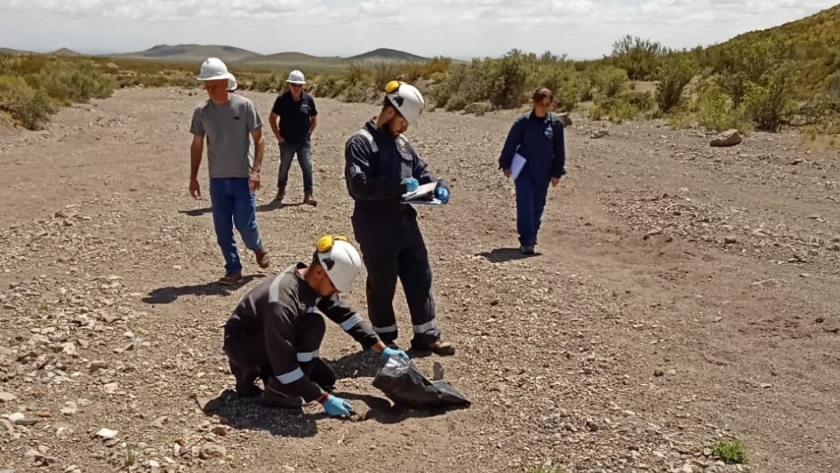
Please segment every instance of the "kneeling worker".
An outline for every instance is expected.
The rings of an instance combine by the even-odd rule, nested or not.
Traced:
[[[261,403],[268,407],[300,408],[305,402],[318,401],[330,416],[345,416],[351,414],[352,406],[345,400],[330,394],[336,381],[336,374],[319,356],[319,348],[325,335],[326,325],[318,310],[338,325],[365,349],[372,349],[386,358],[397,356],[408,358],[407,353],[386,346],[363,318],[355,310],[340,299],[339,293],[349,292],[360,271],[362,260],[356,248],[343,237],[327,235],[319,239],[310,265],[300,262],[292,265],[252,289],[238,304],[225,326],[223,348],[229,359],[231,371],[236,379],[236,392],[243,397],[261,396]],[[264,381],[264,391],[254,384],[259,377]]]

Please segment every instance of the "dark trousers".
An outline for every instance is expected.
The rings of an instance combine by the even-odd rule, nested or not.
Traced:
[[[279,190],[284,190],[286,186],[291,165],[294,156],[297,155],[298,162],[300,166],[303,177],[304,193],[313,193],[312,149],[310,140],[308,139],[302,143],[294,144],[285,142],[279,145],[280,153],[280,164],[278,172],[277,186]]]
[[[529,246],[536,244],[544,208],[546,204],[550,178],[546,177],[535,177],[524,171],[515,180],[516,197],[517,229],[520,245]]]
[[[266,341],[262,331],[245,332],[230,329],[225,327],[223,350],[229,358],[230,369],[236,380],[237,391],[248,392],[258,378],[262,379],[265,386],[291,396],[277,378],[283,371],[272,366],[266,350]],[[305,316],[300,322],[294,343],[297,351],[296,356],[299,365],[306,376],[326,391],[332,391],[336,382],[336,373],[320,358],[319,349],[326,331],[326,325],[322,316],[316,312]],[[269,343],[282,343],[279,341]]]
[[[367,271],[366,290],[368,312],[372,328],[387,345],[398,338],[398,329],[393,304],[397,280],[401,281],[409,309],[414,334],[412,345],[418,348],[424,348],[441,337],[437,326],[434,300],[432,292],[432,273],[424,240],[416,219],[413,215],[404,214],[393,220],[385,221],[373,215],[353,216],[354,237],[359,243],[364,263]]]

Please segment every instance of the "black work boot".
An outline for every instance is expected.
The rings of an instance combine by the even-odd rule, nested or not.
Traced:
[[[254,397],[259,395],[263,392],[259,387],[254,384],[260,374],[258,369],[240,367],[240,366],[230,363],[230,368],[232,373],[236,379],[236,384],[235,389],[237,394],[241,397]]]
[[[268,379],[260,399],[260,404],[266,407],[290,409],[300,409],[303,405],[303,399],[300,397],[294,397],[290,396],[283,391],[283,385],[275,378],[273,377]]]

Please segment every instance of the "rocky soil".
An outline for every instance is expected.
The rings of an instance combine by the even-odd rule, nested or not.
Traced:
[[[202,96],[177,89],[121,90],[114,98],[62,110],[47,131],[3,133],[0,142],[0,471],[123,472],[275,471],[286,472],[524,472],[537,465],[564,467],[567,472],[826,472],[840,470],[840,284],[840,174],[837,153],[806,150],[795,134],[751,134],[735,147],[709,147],[712,136],[696,131],[674,131],[660,123],[595,124],[575,115],[567,136],[569,175],[551,192],[536,257],[521,258],[516,251],[513,186],[496,168],[496,157],[515,112],[493,112],[478,116],[431,111],[409,135],[434,172],[452,181],[451,205],[419,210],[434,269],[437,307],[445,337],[458,345],[454,358],[417,358],[416,364],[431,376],[433,361],[443,364],[446,378],[474,403],[467,409],[433,413],[394,410],[370,382],[381,360],[364,353],[333,325],[320,352],[340,374],[339,391],[365,416],[356,422],[331,419],[312,406],[302,415],[270,410],[236,397],[221,346],[221,326],[238,299],[263,276],[310,255],[316,238],[326,232],[350,233],[351,202],[342,181],[344,139],[377,111],[375,106],[318,99],[322,118],[314,139],[317,207],[303,206],[299,166],[293,165],[287,207],[272,206],[278,151],[269,145],[257,220],[274,262],[270,271],[260,270],[250,253],[243,253],[248,282],[230,289],[214,282],[224,273],[209,214],[205,162],[201,171],[204,200],[195,202],[188,193],[190,113]],[[745,465],[727,465],[712,453],[713,444],[734,439],[745,441],[750,461]],[[396,299],[404,343],[410,327],[402,290]],[[273,95],[247,92],[266,120]],[[364,309],[363,278],[348,300]]]

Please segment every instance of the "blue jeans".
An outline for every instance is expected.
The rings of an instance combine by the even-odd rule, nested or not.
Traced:
[[[548,177],[535,178],[523,170],[515,181],[517,217],[517,229],[520,245],[525,246],[531,246],[536,244],[542,216],[546,202],[550,181]]]
[[[296,155],[302,171],[304,187],[304,193],[311,193],[313,190],[313,179],[311,155],[311,142],[307,139],[305,142],[298,144],[283,143],[279,145],[280,153],[280,165],[278,175],[277,185],[278,189],[284,189],[287,183],[289,172],[293,157]]]
[[[233,232],[234,225],[238,231],[245,245],[249,250],[256,251],[262,249],[262,243],[256,221],[256,196],[250,189],[247,176],[246,178],[210,178],[210,197],[212,209],[214,227],[219,245],[225,260],[225,269],[227,274],[236,273],[241,273],[242,267]]]

